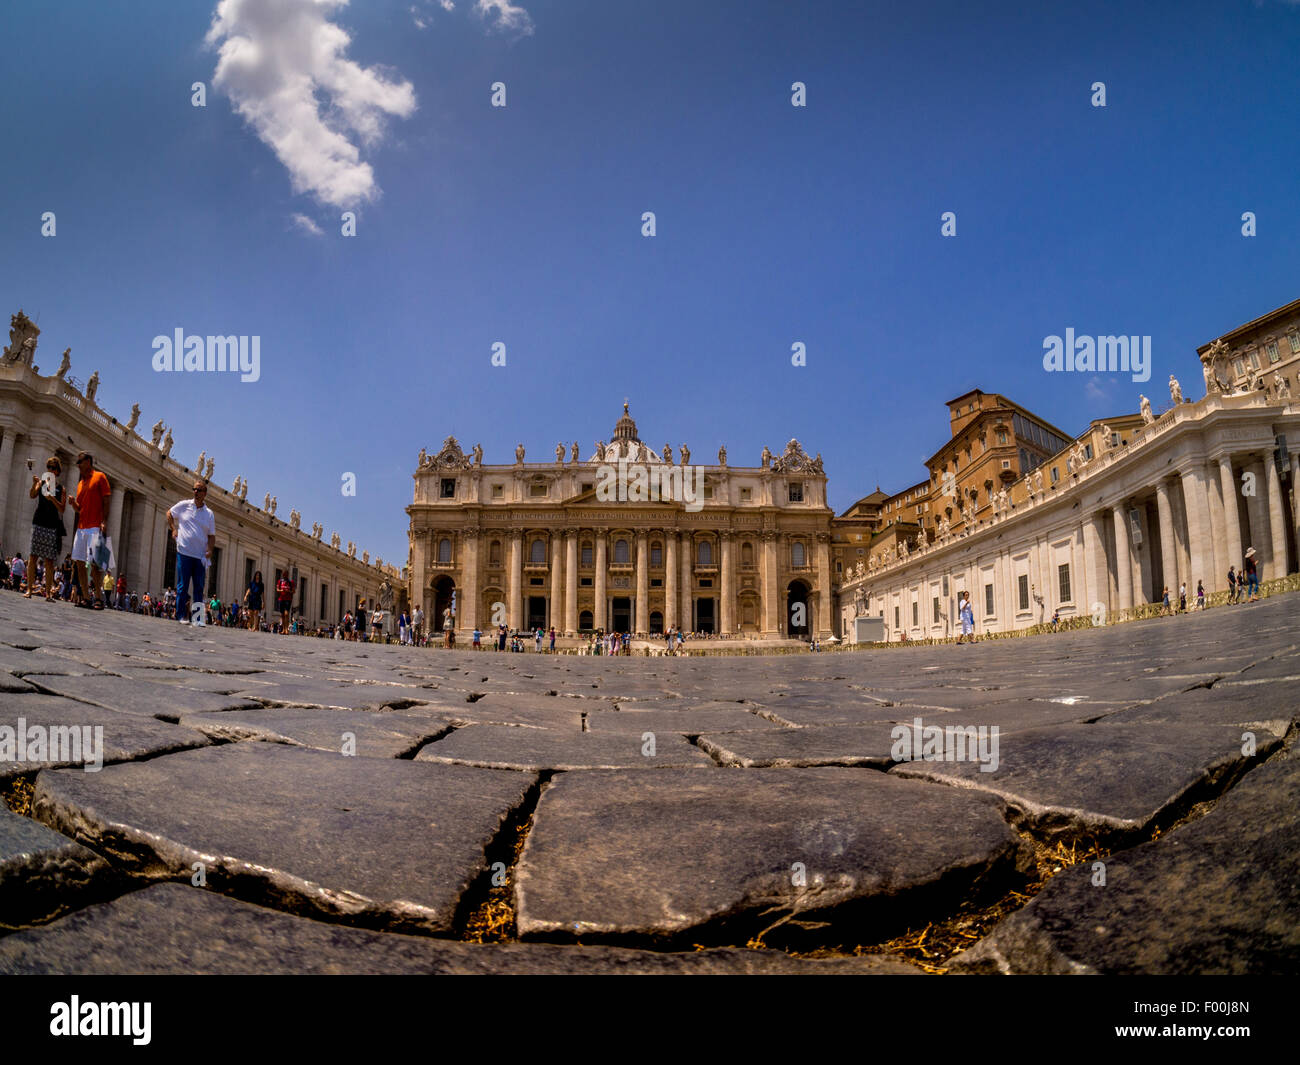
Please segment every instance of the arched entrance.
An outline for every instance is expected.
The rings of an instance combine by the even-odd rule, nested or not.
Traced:
[[[663,619],[663,614],[659,611],[651,611],[649,619],[649,632],[652,634],[662,634],[664,630]]]
[[[788,585],[787,602],[786,627],[787,636],[806,637],[810,634],[812,625],[812,610],[809,586],[801,580],[794,580]]]
[[[455,585],[453,579],[446,575],[436,578],[433,583],[434,605],[431,617],[426,620],[430,631],[440,632],[444,630],[444,623],[445,611],[451,608]]]

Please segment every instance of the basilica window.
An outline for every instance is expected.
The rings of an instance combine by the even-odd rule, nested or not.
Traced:
[[[438,561],[441,563],[450,563],[452,560],[452,547],[450,539],[444,538],[439,541],[438,550]]]
[[[701,541],[698,547],[698,564],[703,565],[712,565],[712,547],[710,541]]]
[[[530,485],[530,497],[546,497],[548,493],[548,486],[544,483],[534,483]]]
[[[453,478],[442,478],[440,488],[440,497],[444,499],[454,499],[456,492],[456,480]]]
[[[741,550],[741,562],[743,567],[752,567],[754,564],[754,549],[752,543],[748,542],[743,542]]]
[[[491,542],[489,550],[489,564],[493,566],[499,566],[501,562],[502,545],[498,539]]]
[[[1300,332],[1292,332],[1288,337],[1290,348],[1292,354],[1300,353]]]
[[[1278,351],[1278,344],[1274,341],[1266,344],[1265,348],[1268,358],[1269,364],[1277,363],[1280,357]]]
[[[795,541],[791,546],[791,565],[796,568],[805,566],[805,551],[804,546],[800,541]]]
[[[662,560],[662,545],[658,542],[653,542],[650,548],[650,565],[654,568],[661,568],[663,563]]]
[[[620,539],[615,542],[614,549],[614,556],[613,561],[617,564],[621,563],[625,564],[630,561],[629,546],[628,541],[624,539]]]
[[[581,568],[591,568],[593,565],[593,545],[589,542],[584,542],[581,547]]]
[[[493,484],[491,487],[491,495],[493,499],[504,499],[504,485],[500,484]]]
[[[802,482],[791,482],[788,487],[788,499],[791,503],[803,501],[803,486]]]
[[[1249,354],[1250,362],[1252,368],[1256,369],[1260,369],[1260,364],[1258,352],[1256,349],[1252,349]]]
[[[530,563],[544,563],[546,560],[546,546],[544,540],[539,538],[532,541],[530,547],[530,555],[529,559]]]
[[[741,502],[748,502],[752,501],[752,488],[742,487],[740,490],[740,498]]]

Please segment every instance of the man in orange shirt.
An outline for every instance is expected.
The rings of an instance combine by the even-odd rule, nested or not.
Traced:
[[[78,455],[77,464],[80,476],[75,497],[70,501],[77,516],[72,553],[76,568],[77,580],[82,592],[82,606],[103,609],[103,602],[98,597],[100,585],[100,572],[91,555],[92,542],[99,536],[106,536],[111,488],[107,476],[94,468],[93,457],[84,451]],[[86,562],[90,562],[94,598],[87,585]]]

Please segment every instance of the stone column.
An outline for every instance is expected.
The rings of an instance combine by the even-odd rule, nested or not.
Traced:
[[[566,602],[563,585],[563,560],[564,550],[562,532],[557,530],[552,532],[551,547],[551,568],[550,583],[551,587],[550,616],[550,625],[560,633],[564,632],[564,603]]]
[[[834,620],[831,614],[832,602],[830,558],[830,537],[828,533],[816,533],[816,563],[818,606],[817,627],[816,634],[819,639],[829,638],[833,631]]]
[[[1198,466],[1180,472],[1188,524],[1188,537],[1191,566],[1187,583],[1188,607],[1195,605],[1196,581],[1210,584],[1213,555],[1211,540],[1211,531],[1203,478],[1200,468]]]
[[[765,529],[762,533],[763,553],[763,573],[762,577],[763,595],[763,634],[777,636],[780,632],[777,589],[777,531]]]
[[[665,629],[676,628],[680,624],[678,605],[680,583],[678,561],[678,531],[669,528],[665,533]]]
[[[1207,497],[1210,520],[1213,571],[1205,585],[1207,594],[1226,588],[1226,572],[1229,563],[1226,559],[1226,526],[1221,483],[1212,466],[1203,464],[1200,468]]]
[[[1253,475],[1255,491],[1253,495],[1246,496],[1251,543],[1243,546],[1256,548],[1256,562],[1260,569],[1260,581],[1273,576],[1270,554],[1271,546],[1267,528],[1267,512],[1263,495],[1266,490],[1266,474],[1259,466],[1258,454],[1248,455],[1243,465]]]
[[[1118,607],[1121,612],[1133,608],[1133,570],[1127,510],[1126,505],[1122,503],[1112,508],[1116,545],[1116,562],[1119,590],[1119,600]]]
[[[722,530],[719,534],[721,560],[720,558],[721,577],[720,635],[732,635],[735,631],[735,585],[733,569],[734,554],[732,533],[728,530]]]
[[[522,531],[512,531],[510,535],[509,548],[510,552],[508,582],[508,625],[513,630],[521,630],[523,621],[522,594]]]
[[[649,632],[649,576],[648,531],[643,529],[636,532],[636,568],[635,583],[636,597],[634,633],[643,635]]]
[[[1083,613],[1091,614],[1095,604],[1100,603],[1109,611],[1107,600],[1106,573],[1104,535],[1101,526],[1101,515],[1094,513],[1084,517],[1082,525],[1085,603],[1081,604]]]
[[[125,559],[116,554],[122,550],[121,530],[126,501],[126,491],[125,486],[110,485],[112,489],[110,497],[108,520],[108,534],[115,553],[115,560],[117,564],[117,569],[114,574],[114,579],[122,572]]]
[[[1300,550],[1300,452],[1291,456],[1291,492],[1293,513],[1292,518],[1293,526],[1295,530],[1297,546]]]
[[[1243,549],[1240,532],[1240,520],[1238,508],[1238,487],[1234,475],[1231,456],[1226,455],[1219,458],[1219,477],[1224,508],[1225,524],[1225,543],[1229,566],[1235,567],[1239,573],[1243,560]],[[1226,568],[1224,569],[1224,579],[1226,587]]]
[[[1170,501],[1169,482],[1163,479],[1156,484],[1156,493],[1162,555],[1162,584],[1168,588],[1172,599],[1177,597],[1178,583],[1173,524],[1173,509]]]
[[[12,426],[5,425],[3,439],[0,443],[0,539],[0,544],[11,558],[14,550],[15,534],[10,532],[10,526],[14,525],[13,517],[21,508],[15,506],[12,514],[9,508],[10,486],[17,433]],[[68,489],[70,495],[73,491]]]
[[[1185,582],[1189,580],[1191,568],[1191,554],[1188,535],[1189,525],[1189,513],[1180,478],[1179,491],[1171,491],[1170,498],[1173,518],[1177,582],[1170,586],[1171,598],[1176,601],[1178,590],[1178,582]]]
[[[681,555],[680,564],[681,600],[679,605],[680,625],[683,630],[689,632],[694,630],[693,597],[693,537],[689,531],[681,531]]]
[[[570,529],[565,532],[565,546],[566,550],[565,567],[564,631],[568,635],[575,635],[578,630],[578,530]]]
[[[462,579],[460,593],[458,597],[458,626],[472,639],[473,630],[479,625],[478,613],[479,601],[479,542],[480,530],[476,528],[467,528],[462,531],[461,569]]]
[[[1286,522],[1281,486],[1276,463],[1271,454],[1266,454],[1263,460],[1266,470],[1272,565],[1269,579],[1286,576],[1288,569]]]
[[[594,615],[593,625],[596,630],[607,629],[607,535],[604,530],[595,529],[595,556]]]

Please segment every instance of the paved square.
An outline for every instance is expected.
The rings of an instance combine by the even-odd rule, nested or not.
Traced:
[[[1006,898],[1030,883],[1042,845],[1095,843],[1103,858],[1067,867],[946,967],[969,972],[1300,972],[1300,771],[1291,749],[1300,719],[1300,596],[1088,631],[970,645],[734,658],[614,658],[433,651],[194,628],[145,617],[83,611],[0,592],[0,784],[13,811],[0,810],[0,972],[920,972],[898,956],[847,953]]]

